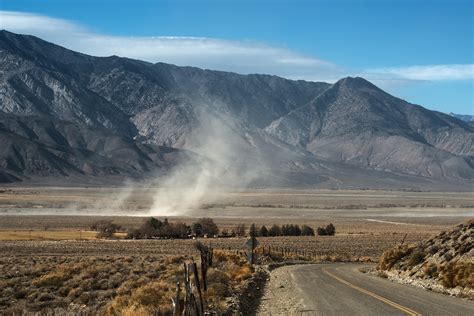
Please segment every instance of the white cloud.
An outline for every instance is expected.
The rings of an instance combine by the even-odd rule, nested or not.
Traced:
[[[33,35],[73,50],[96,56],[107,56],[114,55],[154,62],[163,62],[186,66],[194,66],[202,68],[237,72],[246,74],[251,73],[264,73],[273,74],[285,77],[302,77],[310,75],[314,80],[331,78],[335,79],[341,77],[342,71],[340,67],[330,62],[301,54],[288,49],[271,46],[261,43],[250,41],[234,41],[210,38],[161,36],[155,37],[130,37],[105,35],[90,30],[76,23],[64,20],[36,14],[6,11],[0,11],[0,27],[12,32]]]
[[[0,28],[17,33],[34,35],[46,40],[76,51],[96,56],[107,56],[114,55],[154,62],[162,62],[185,66],[193,66],[210,69],[236,72],[245,74],[252,73],[263,73],[276,75],[297,80],[334,82],[343,77],[356,75],[361,76],[384,88],[394,85],[407,84],[413,84],[419,81],[468,80],[474,79],[474,64],[435,65],[379,68],[356,71],[348,69],[334,63],[303,54],[289,49],[267,45],[263,43],[251,41],[237,41],[200,37],[177,37],[173,36],[139,37],[113,36],[99,33],[77,23],[71,21],[30,13],[6,11],[0,11]]]
[[[377,78],[380,80],[388,79],[389,80],[415,80],[436,81],[459,80],[470,80],[474,79],[474,64],[446,64],[442,65],[425,65],[402,67],[393,67],[370,69],[366,70],[364,73],[370,77]]]

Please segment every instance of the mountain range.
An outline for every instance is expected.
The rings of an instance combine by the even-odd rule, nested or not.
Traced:
[[[455,117],[412,104],[388,94],[363,78],[344,78],[334,83],[296,81],[268,75],[254,74],[246,75],[159,63],[152,63],[114,56],[97,57],[81,54],[31,36],[0,31],[0,181],[37,184],[116,184],[129,179],[139,180],[164,175],[190,161],[205,161],[234,175],[252,175],[245,184],[262,187],[393,188],[471,190],[474,178],[474,126]]]
[[[448,114],[459,119],[467,122],[471,124],[474,122],[474,115],[462,114],[458,114],[451,112]]]

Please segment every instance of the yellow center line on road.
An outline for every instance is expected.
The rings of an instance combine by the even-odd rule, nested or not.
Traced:
[[[401,305],[381,296],[370,291],[357,286],[339,277],[328,271],[324,268],[322,268],[322,271],[326,274],[330,276],[340,282],[350,287],[368,295],[387,304],[400,310],[408,314],[409,315],[416,316],[420,316],[421,314],[415,311],[414,311],[407,307]]]

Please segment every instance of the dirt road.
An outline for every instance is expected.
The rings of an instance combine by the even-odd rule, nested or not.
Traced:
[[[273,271],[259,310],[259,315],[474,315],[474,302],[431,292],[419,288],[399,284],[368,274],[363,273],[358,270],[368,265],[354,264],[314,264],[306,265],[286,266]]]

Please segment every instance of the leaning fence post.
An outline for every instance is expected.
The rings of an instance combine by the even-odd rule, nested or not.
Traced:
[[[254,264],[255,260],[255,249],[258,247],[259,243],[257,239],[253,236],[251,236],[245,243],[245,245],[249,252],[248,260],[250,264]]]
[[[180,296],[180,284],[178,281],[176,284],[176,295],[174,299],[172,297],[173,307],[173,316],[181,316]]]
[[[403,245],[407,236],[407,233],[406,233],[403,238],[400,245],[401,247]]]
[[[195,278],[196,286],[196,287],[198,291],[200,303],[200,314],[203,315],[204,313],[204,307],[202,295],[201,288],[197,266],[195,262],[193,262],[192,265],[193,270]]]

